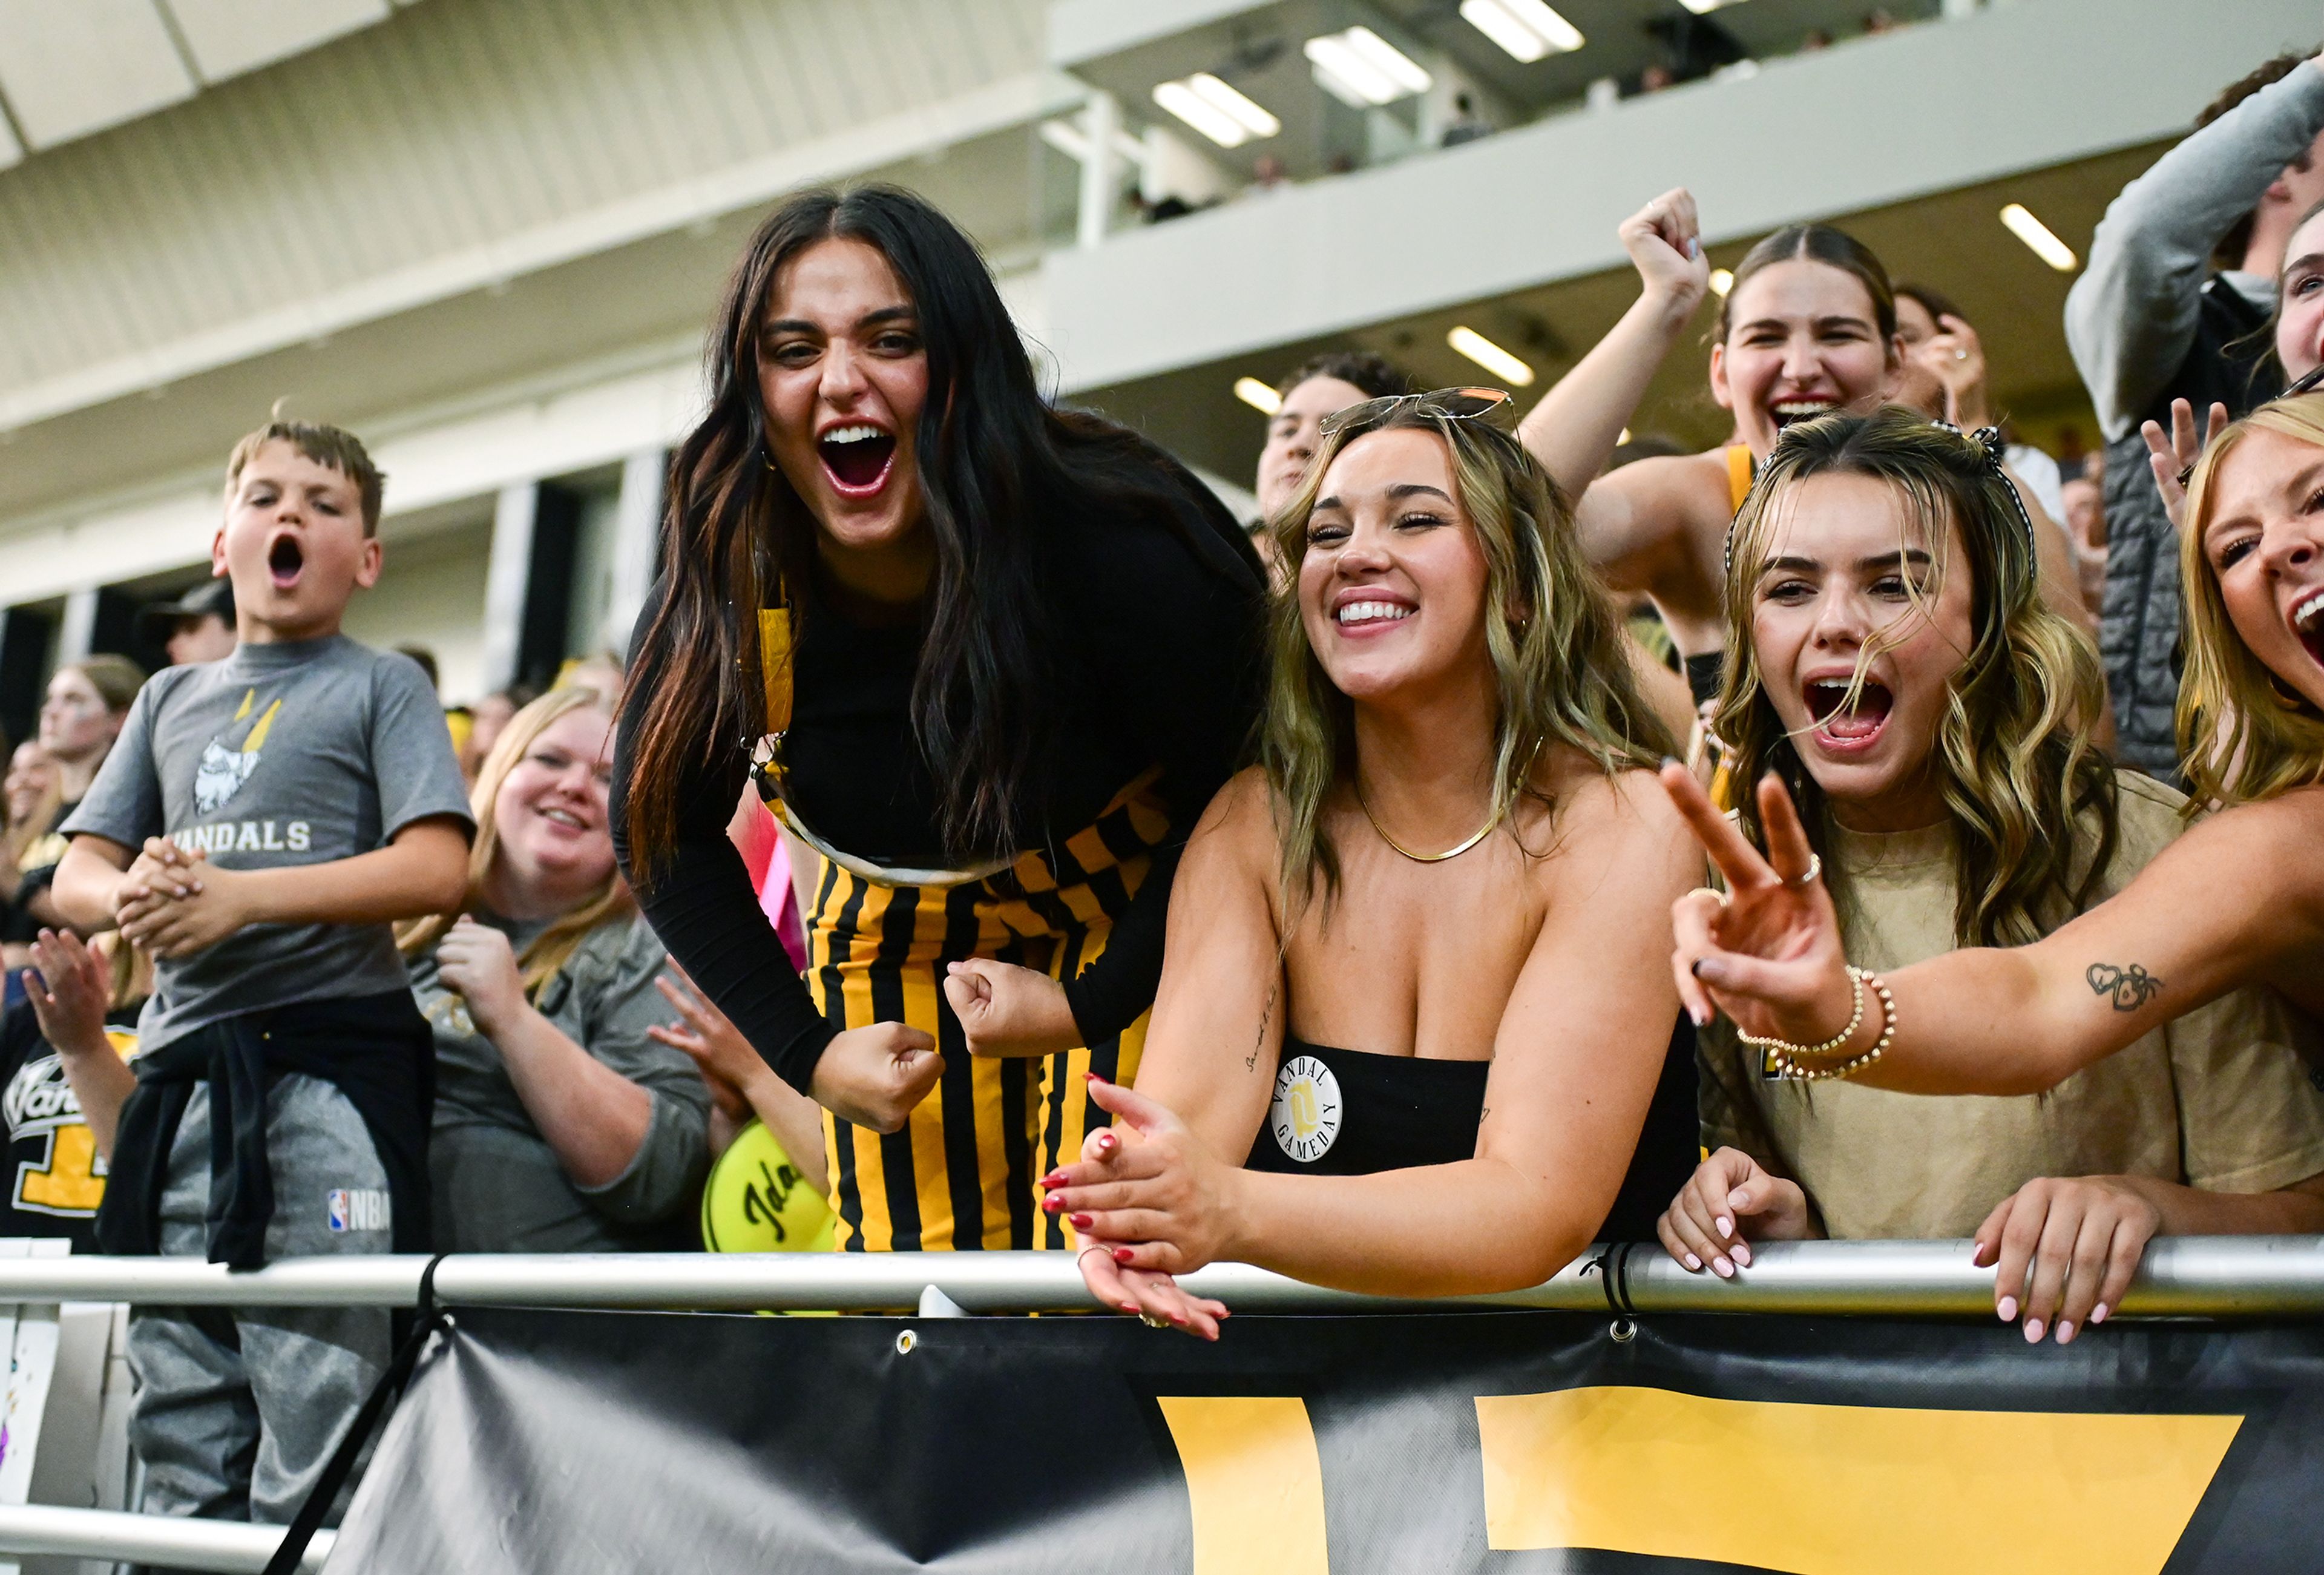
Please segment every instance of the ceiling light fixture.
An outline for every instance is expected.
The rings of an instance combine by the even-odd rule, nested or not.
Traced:
[[[1233,385],[1233,392],[1239,400],[1271,418],[1280,410],[1281,399],[1275,389],[1255,378],[1247,375],[1237,378]]]
[[[1450,347],[1517,387],[1530,386],[1536,375],[1532,367],[1517,356],[1468,327],[1456,325],[1447,335],[1446,342]]]
[[[1579,50],[1586,41],[1581,32],[1543,0],[1463,0],[1459,9],[1462,17],[1517,60],[1527,64],[1551,54]]]
[[[2013,202],[2001,208],[1999,216],[2002,223],[2049,266],[2061,272],[2071,272],[2080,265],[2076,253],[2021,204]]]
[[[1254,139],[1266,139],[1280,133],[1282,124],[1275,115],[1222,79],[1209,72],[1198,72],[1185,79],[1187,87],[1206,103],[1231,117]]]
[[[1708,285],[1714,294],[1723,299],[1729,295],[1734,286],[1734,276],[1731,271],[1724,268],[1713,268],[1708,275]]]
[[[1170,80],[1157,85],[1151,92],[1156,104],[1221,147],[1234,148],[1250,139],[1250,134],[1240,122],[1201,96],[1185,80]]]
[[[1368,28],[1356,25],[1338,33],[1323,35],[1306,40],[1302,49],[1310,61],[1316,84],[1352,107],[1368,109],[1426,91],[1434,82],[1430,73]]]

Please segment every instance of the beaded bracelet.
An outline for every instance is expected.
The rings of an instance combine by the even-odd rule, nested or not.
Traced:
[[[1862,985],[1868,981],[1881,1002],[1884,1019],[1882,1029],[1875,1043],[1866,1052],[1835,1066],[1821,1068],[1801,1066],[1790,1053],[1794,1047],[1771,1048],[1766,1053],[1769,1069],[1779,1078],[1808,1082],[1848,1078],[1878,1062],[1895,1039],[1896,1015],[1892,995],[1885,981],[1877,973],[1851,967],[1848,970],[1857,982],[1860,1008]]]
[[[1817,1045],[1804,1046],[1776,1037],[1755,1036],[1738,1027],[1738,1036],[1744,1045],[1766,1052],[1770,1064],[1803,1057],[1812,1058],[1831,1055],[1841,1049],[1853,1037],[1861,1025],[1865,1006],[1865,981],[1872,975],[1851,966],[1846,968],[1853,993],[1851,1014],[1845,1027],[1835,1036]]]

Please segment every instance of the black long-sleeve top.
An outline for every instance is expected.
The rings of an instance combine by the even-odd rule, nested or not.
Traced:
[[[1195,478],[1156,454],[1174,504],[1166,513],[1061,519],[1045,531],[1042,562],[1058,658],[1055,763],[1031,800],[1047,806],[1040,839],[1056,845],[1091,824],[1120,788],[1155,765],[1173,827],[1146,880],[1118,921],[1102,956],[1064,987],[1083,1035],[1098,1038],[1126,1027],[1152,1000],[1160,973],[1167,903],[1178,852],[1204,806],[1233,770],[1249,742],[1263,694],[1261,571],[1236,522]],[[892,867],[946,868],[935,780],[911,727],[909,699],[925,627],[867,628],[839,612],[810,575],[789,593],[798,615],[792,723],[786,738],[787,801],[820,838],[853,855]],[[834,1029],[824,1020],[764,918],[727,827],[749,770],[744,754],[729,746],[681,782],[676,848],[641,882],[627,845],[625,804],[632,739],[660,666],[642,643],[662,595],[658,583],[638,626],[636,667],[618,736],[612,819],[622,865],[661,942],[782,1078],[804,1092]]]

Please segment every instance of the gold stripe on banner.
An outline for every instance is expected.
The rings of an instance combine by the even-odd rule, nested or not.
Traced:
[[[1329,1575],[1320,1454],[1304,1400],[1295,1396],[1162,1396],[1157,1400],[1179,1454],[1191,1503],[1194,1550],[1192,1575]]]
[[[2094,1414],[1881,1408],[1713,1399],[1647,1387],[1602,1386],[1534,1395],[1477,1397],[1489,1543],[1494,1550],[1583,1548],[1741,1564],[1797,1575],[2151,1575],[2163,1568],[2241,1423],[2240,1415]],[[1674,1483],[1710,1489],[1674,1497]]]

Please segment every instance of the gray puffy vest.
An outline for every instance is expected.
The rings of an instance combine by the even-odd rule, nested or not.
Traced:
[[[2100,647],[2117,728],[2120,761],[2168,782],[2181,781],[2174,718],[2181,659],[2179,646],[2181,599],[2178,544],[2151,470],[2145,441],[2136,428],[2106,447],[2105,496],[2108,551],[2100,625]],[[2143,416],[2169,428],[2172,400],[2189,399],[2200,423],[2212,402],[2223,403],[2237,418],[2282,390],[2282,377],[2266,335],[2267,316],[2217,275],[2203,286],[2195,338],[2181,367]]]

